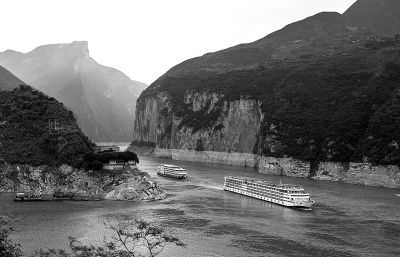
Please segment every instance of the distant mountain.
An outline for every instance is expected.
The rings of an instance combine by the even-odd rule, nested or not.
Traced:
[[[141,91],[145,89],[146,85],[131,79],[119,71],[99,64],[89,56],[88,42],[82,41],[69,44],[57,44],[40,46],[26,54],[10,50],[0,53],[0,64],[27,83],[33,86],[46,94],[55,98],[63,103],[74,112],[83,131],[94,141],[129,141],[132,137],[132,119],[134,115],[136,100]]]
[[[311,161],[369,161],[382,164],[400,164],[399,146],[400,142],[399,101],[400,75],[400,41],[394,37],[382,38],[368,27],[358,26],[349,23],[350,14],[323,12],[289,25],[253,43],[243,44],[188,60],[172,68],[148,87],[138,98],[133,145],[188,150],[251,153],[268,156],[296,158]],[[384,24],[391,25],[393,32],[400,27],[387,20]]]
[[[0,90],[3,91],[11,90],[19,86],[19,85],[26,84],[20,80],[16,77],[10,72],[4,68],[5,67],[0,66]]]
[[[389,36],[400,35],[400,0],[359,0],[353,4],[344,14],[349,24],[360,26],[369,29],[375,33],[379,35]]]
[[[55,165],[68,164],[74,166],[79,166],[83,155],[93,151],[94,145],[80,130],[71,111],[67,110],[64,105],[53,98],[47,96],[41,92],[25,84],[1,66],[0,68],[0,163],[4,161],[13,164],[46,165]]]

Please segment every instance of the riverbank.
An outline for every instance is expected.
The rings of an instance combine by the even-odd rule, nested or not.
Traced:
[[[134,218],[145,219],[160,225],[170,233],[178,236],[186,242],[187,248],[168,247],[159,257],[218,256],[241,257],[268,256],[292,256],[294,252],[299,256],[338,256],[353,257],[358,256],[373,257],[377,256],[384,257],[398,256],[399,248],[397,243],[400,232],[400,210],[398,190],[361,186],[285,176],[271,176],[258,173],[255,169],[203,163],[161,159],[141,156],[140,161],[140,169],[153,177],[168,194],[166,200],[146,202],[116,201],[100,201],[78,202],[73,201],[13,203],[14,194],[0,194],[0,215],[12,213],[18,221],[15,225],[16,232],[12,234],[13,241],[21,244],[27,257],[37,249],[57,248],[69,249],[68,236],[76,237],[86,245],[101,244],[103,237],[111,234],[103,227],[107,218],[128,216]],[[284,207],[223,190],[224,177],[233,174],[284,183],[302,185],[316,202],[312,212],[306,212]],[[156,176],[157,166],[164,161],[187,168],[191,176],[185,181],[178,181]]]
[[[33,167],[26,165],[11,165],[3,164],[0,168],[0,192],[23,192],[40,197],[50,198],[56,196],[67,196],[72,200],[92,201],[107,200],[146,201],[165,199],[165,193],[151,178],[147,173],[142,172],[135,168],[126,167],[118,172],[103,170],[93,172],[75,168],[65,165],[58,167],[51,167],[45,166]]]
[[[274,175],[293,177],[309,178],[317,180],[323,180],[334,181],[351,184],[374,186],[390,188],[400,188],[400,169],[397,165],[375,166],[369,163],[356,163],[322,162],[311,164],[310,162],[298,160],[291,158],[284,158],[266,157],[248,153],[235,153],[208,151],[182,150],[180,149],[168,149],[130,146],[127,150],[130,151],[135,150],[135,152],[145,156],[149,156],[184,161],[190,161],[241,167],[252,167],[257,169],[259,173]]]

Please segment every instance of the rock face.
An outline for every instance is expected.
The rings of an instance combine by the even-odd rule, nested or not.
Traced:
[[[175,149],[171,149],[155,148],[152,154],[157,157],[163,158],[167,158],[177,160],[190,161],[210,163],[215,164],[219,164],[232,166],[253,167],[258,167],[258,162],[259,156],[254,154],[248,153],[227,152],[205,151],[185,150]]]
[[[393,188],[400,188],[400,171],[399,166],[393,165],[381,166],[383,165],[375,166],[368,163],[335,163],[325,162],[319,164],[318,169],[316,173],[314,178],[317,179],[345,182],[345,183],[365,185],[372,186],[377,186]]]
[[[132,80],[119,71],[99,64],[89,56],[88,43],[83,41],[69,44],[60,44],[40,46],[30,52],[25,54],[10,50],[0,53],[0,65],[2,65],[24,81],[48,95],[57,99],[73,111],[83,131],[93,140],[99,142],[111,141],[118,142],[132,140],[132,118],[134,114],[136,100],[140,93],[147,85]]]
[[[224,156],[207,152],[244,153],[285,159],[281,168],[269,168],[262,162],[263,172],[308,177],[313,172],[315,163],[328,162],[350,162],[354,163],[369,162],[378,165],[400,165],[399,145],[400,141],[399,127],[400,95],[398,89],[400,85],[400,37],[384,37],[374,32],[371,26],[360,26],[351,20],[363,5],[355,5],[344,15],[337,13],[321,13],[292,24],[257,41],[232,47],[227,49],[188,60],[172,68],[147,88],[138,99],[137,104],[133,146],[156,147],[153,154],[181,159],[208,160],[212,162],[224,162]],[[308,170],[306,165],[290,174],[285,167],[297,167],[296,159],[303,163],[310,163]],[[394,1],[383,1],[385,8],[376,10],[379,14]],[[395,30],[399,27],[389,22],[382,13],[382,19]],[[247,157],[233,162],[242,165]],[[395,5],[392,13],[398,13]]]
[[[25,165],[9,165],[3,164],[0,168],[0,192],[22,192],[33,193],[37,195],[51,195],[55,194],[72,196],[73,200],[125,200],[129,201],[158,200],[165,198],[165,195],[161,188],[146,174],[133,170],[128,170],[118,173],[110,173],[106,171],[102,171],[99,173],[93,173],[82,170],[76,169],[70,166],[64,165],[57,168],[53,168],[45,166],[34,167]]]
[[[161,200],[166,197],[165,193],[161,190],[155,182],[151,180],[150,176],[137,176],[128,179],[128,181],[116,187],[110,192],[106,194],[105,198],[109,200],[137,201],[144,201]]]
[[[258,172],[265,174],[272,175],[311,178],[318,180],[325,180],[341,182],[345,183],[362,185],[386,187],[391,188],[400,188],[400,170],[398,165],[373,165],[369,163],[337,162],[322,162],[315,164],[313,168],[310,162],[296,160],[291,158],[261,157],[258,164]]]
[[[259,173],[282,176],[288,176],[308,178],[310,175],[310,163],[308,162],[301,161],[290,158],[283,158],[265,157],[261,157],[258,164],[258,169]]]
[[[224,96],[214,93],[203,92],[199,93],[195,92],[189,92],[185,94],[183,103],[186,115],[182,117],[174,111],[173,99],[165,95],[161,95],[145,98],[143,102],[138,102],[137,117],[135,121],[135,127],[134,142],[141,142],[152,143],[161,148],[206,151],[250,153],[257,150],[257,137],[260,130],[262,115],[260,109],[260,102],[253,99],[247,99],[243,97],[235,101],[227,101]]]

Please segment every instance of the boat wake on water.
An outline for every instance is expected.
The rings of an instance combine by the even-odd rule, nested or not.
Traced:
[[[223,186],[219,186],[205,185],[199,185],[206,188],[208,188],[218,190],[222,190],[220,191],[224,190],[224,187]]]

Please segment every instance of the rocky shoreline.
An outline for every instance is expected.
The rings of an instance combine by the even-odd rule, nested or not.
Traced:
[[[308,178],[319,180],[325,180],[352,184],[390,188],[400,188],[400,169],[397,165],[376,166],[369,163],[356,163],[322,162],[313,165],[309,162],[290,158],[285,158],[265,157],[249,153],[234,153],[210,151],[202,151],[175,149],[152,148],[146,147],[142,150],[142,155],[186,161],[191,161],[242,167],[253,167],[257,169],[259,173],[271,175],[295,177]],[[128,150],[134,149],[140,153],[140,147],[134,146],[130,146]]]
[[[73,200],[92,201],[105,200],[144,201],[160,200],[164,199],[166,195],[160,187],[152,179],[148,174],[137,169],[131,168],[124,168],[123,170],[112,172],[104,170],[94,172],[80,169],[76,169],[70,166],[64,165],[55,168],[46,166],[33,167],[26,165],[11,165],[3,164],[0,168],[0,192],[23,192],[41,196],[68,195]]]

